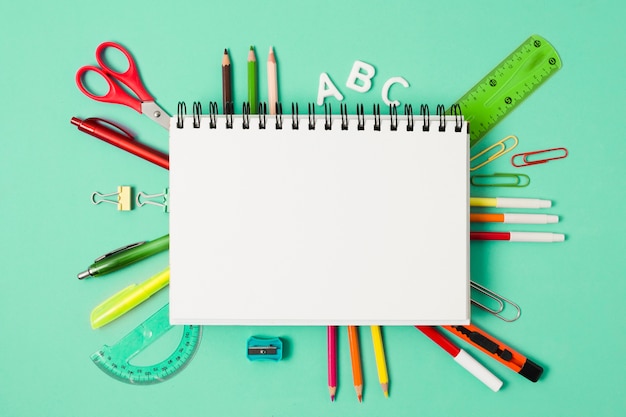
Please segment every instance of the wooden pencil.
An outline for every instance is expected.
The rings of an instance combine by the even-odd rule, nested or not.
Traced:
[[[363,382],[361,364],[360,351],[359,346],[358,331],[357,326],[348,326],[348,330],[350,350],[354,385],[358,400],[362,402]]]
[[[268,103],[271,115],[276,114],[276,105],[278,101],[278,92],[277,71],[277,67],[275,55],[272,47],[270,47],[267,65],[268,89]]]
[[[337,346],[336,342],[337,334],[337,326],[327,326],[327,343],[328,365],[328,384],[330,395],[331,401],[334,401],[336,393],[337,387]]]
[[[384,348],[380,326],[372,325],[371,328],[372,338],[376,362],[379,380],[382,389],[385,397],[388,397],[388,389],[389,385],[388,374],[385,357]]]
[[[234,111],[232,99],[231,69],[231,64],[229,56],[227,49],[224,49],[224,52],[222,62],[222,81],[223,103],[223,113],[226,114],[229,106],[232,114]]]

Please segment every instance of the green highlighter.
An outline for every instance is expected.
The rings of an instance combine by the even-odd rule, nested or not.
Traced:
[[[78,274],[78,279],[83,279],[89,277],[95,277],[109,273],[163,251],[169,249],[169,234],[154,240],[145,242],[140,242],[125,246],[110,252],[96,259],[92,265],[86,270]]]

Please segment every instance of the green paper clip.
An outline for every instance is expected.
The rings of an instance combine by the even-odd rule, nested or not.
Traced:
[[[482,175],[474,175],[469,178],[472,186],[491,187],[525,187],[530,184],[530,180],[529,176],[525,174],[503,173],[496,173],[488,175],[484,174]],[[490,182],[491,180],[500,178],[498,179],[505,179],[502,181]],[[489,179],[485,182],[482,182],[478,179]],[[509,181],[506,179],[514,179],[514,181]]]

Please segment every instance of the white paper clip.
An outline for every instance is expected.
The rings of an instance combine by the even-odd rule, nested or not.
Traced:
[[[148,194],[143,192],[139,192],[136,197],[136,203],[138,207],[142,207],[144,205],[152,205],[162,207],[164,212],[168,212],[169,189],[166,187],[163,193],[155,194]],[[162,201],[154,201],[150,199],[159,199]]]
[[[128,211],[132,209],[132,188],[129,186],[118,186],[117,192],[107,194],[103,194],[99,192],[94,192],[91,196],[91,200],[93,204],[97,205],[103,202],[117,205],[117,209],[121,211]],[[118,197],[114,200],[107,199],[103,197],[110,197],[112,196],[116,196]],[[95,199],[100,196],[99,200]]]

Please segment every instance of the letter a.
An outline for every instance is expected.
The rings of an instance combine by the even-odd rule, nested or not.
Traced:
[[[321,73],[319,78],[318,91],[317,101],[317,105],[323,105],[325,97],[333,96],[339,101],[343,100],[343,96],[336,87],[330,79],[327,73]]]

